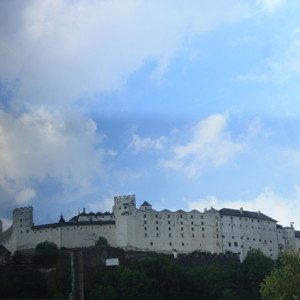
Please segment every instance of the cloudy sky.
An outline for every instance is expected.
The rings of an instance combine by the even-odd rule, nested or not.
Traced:
[[[198,0],[192,1],[170,0],[0,0],[0,216],[6,228],[10,225],[12,209],[33,205],[35,224],[57,222],[61,212],[67,220],[84,207],[89,211],[111,211],[114,195],[136,194],[138,206],[144,201],[150,202],[154,209],[184,210],[225,207],[261,211],[286,226],[293,220],[300,230],[300,4],[298,0]]]

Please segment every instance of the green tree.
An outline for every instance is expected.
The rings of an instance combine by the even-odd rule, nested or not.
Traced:
[[[108,243],[107,239],[101,236],[100,236],[96,242],[95,241],[95,246],[104,246],[108,245]]]
[[[33,262],[38,265],[46,266],[47,267],[52,266],[57,263],[58,255],[59,251],[55,243],[46,241],[42,242],[37,245],[35,250],[35,254],[33,258]]]
[[[242,276],[240,282],[243,292],[244,290],[243,299],[260,299],[260,284],[267,274],[268,276],[272,271],[274,267],[274,262],[271,258],[267,257],[259,250],[254,249],[249,251],[245,259],[242,263]]]
[[[298,254],[280,253],[279,264],[273,271],[270,275],[266,277],[264,281],[261,284],[260,291],[262,299],[269,300],[296,300],[300,299],[300,257]]]
[[[16,250],[13,255],[12,258],[15,263],[20,264],[22,262],[23,258],[21,251],[17,250]]]

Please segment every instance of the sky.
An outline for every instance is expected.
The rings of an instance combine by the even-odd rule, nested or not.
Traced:
[[[229,208],[259,211],[277,220],[280,225],[287,226],[292,222],[300,229],[300,4],[298,0],[181,0],[0,0],[0,217],[6,230],[11,224],[12,210],[18,207],[33,206],[35,225],[58,222],[61,212],[67,220],[85,208],[87,212],[112,211],[113,196],[135,194],[138,208],[144,201],[151,203],[154,209],[186,210],[211,208]]]

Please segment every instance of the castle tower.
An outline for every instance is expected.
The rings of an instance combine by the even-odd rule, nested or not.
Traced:
[[[13,224],[15,228],[22,228],[27,227],[31,228],[33,225],[33,209],[30,205],[30,207],[18,208],[13,211]]]
[[[113,208],[113,213],[115,218],[116,224],[116,243],[121,247],[128,247],[126,248],[136,247],[136,217],[137,213],[135,195],[126,195],[122,196],[114,196],[114,202],[115,204]]]

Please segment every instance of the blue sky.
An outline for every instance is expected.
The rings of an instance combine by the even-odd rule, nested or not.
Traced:
[[[297,228],[300,211],[300,101],[299,97],[300,61],[300,3],[295,0],[262,0],[250,1],[228,0],[200,1],[82,0],[65,1],[55,0],[2,0],[0,5],[0,216],[6,228],[11,224],[11,213],[14,208],[33,205],[35,224],[56,222],[62,212],[67,220],[83,208],[89,211],[111,211],[114,195],[136,194],[138,206],[144,201],[150,202],[154,209],[178,209],[231,208],[261,211],[286,226],[293,220]]]

